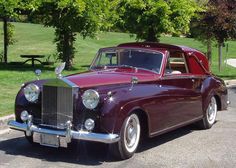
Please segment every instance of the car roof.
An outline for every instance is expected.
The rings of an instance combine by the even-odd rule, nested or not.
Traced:
[[[134,49],[141,50],[145,51],[145,50],[149,51],[152,50],[154,52],[159,52],[163,54],[164,54],[169,51],[163,48],[159,48],[158,50],[155,48],[150,48],[152,47],[147,48],[135,46],[115,46],[113,47],[100,48],[100,50],[104,50],[117,49]]]
[[[166,44],[162,43],[150,42],[133,42],[131,43],[123,43],[118,45],[118,47],[132,47],[145,48],[149,48],[159,50],[159,49],[180,51],[187,52],[201,52],[197,50],[196,49],[185,46],[179,45]]]
[[[209,72],[209,64],[207,58],[203,53],[196,49],[190,47],[179,45],[166,44],[162,43],[150,42],[132,42],[130,43],[126,43],[120,44],[116,47],[133,47],[138,48],[149,49],[158,51],[162,51],[164,50],[172,52],[184,52],[186,56],[191,56],[193,53],[197,58],[202,64],[206,71]]]

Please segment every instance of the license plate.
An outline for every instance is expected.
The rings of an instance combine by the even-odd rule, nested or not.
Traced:
[[[59,140],[59,136],[55,135],[43,134],[41,134],[40,140],[40,144],[46,146],[55,147],[59,147],[60,145]]]

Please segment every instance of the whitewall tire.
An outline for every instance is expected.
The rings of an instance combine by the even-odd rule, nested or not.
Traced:
[[[117,158],[122,159],[127,159],[133,156],[137,149],[139,144],[141,131],[140,125],[140,121],[138,115],[135,113],[133,113],[127,117],[124,122],[120,133],[120,138],[119,142],[115,143],[116,144],[111,144],[111,148],[110,149],[111,151]]]
[[[205,112],[204,118],[200,121],[200,124],[201,128],[206,129],[208,129],[212,127],[216,120],[217,112],[217,102],[215,97],[213,97],[215,96],[211,97],[210,102],[208,104],[207,108]]]

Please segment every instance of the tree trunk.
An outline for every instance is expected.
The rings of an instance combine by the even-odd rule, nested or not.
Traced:
[[[7,64],[8,60],[7,61],[8,47],[8,39],[7,24],[7,18],[3,18],[3,25],[4,39],[4,51],[3,56],[4,60],[3,58],[5,64]]]
[[[218,42],[218,68],[220,73],[222,66],[222,51],[223,43],[222,42]]]
[[[208,60],[211,66],[212,62],[212,43],[211,39],[208,39],[207,42],[207,54]]]
[[[72,67],[73,60],[74,56],[74,47],[75,35],[68,27],[67,29],[61,28],[56,28],[55,33],[56,36],[55,41],[57,45],[57,51],[59,54],[59,59],[66,63],[65,68],[67,70],[71,69]]]
[[[147,37],[146,42],[159,42],[159,40],[156,36],[154,29],[153,29],[151,25],[149,29],[148,28],[148,33]]]
[[[63,51],[64,49],[63,54],[63,62],[67,62],[66,63],[65,69],[68,70],[72,68],[73,56],[74,52],[73,54],[73,40],[72,33],[69,31],[64,31],[64,42],[63,49],[64,47]]]

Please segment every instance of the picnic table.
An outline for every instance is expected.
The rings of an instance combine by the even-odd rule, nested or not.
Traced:
[[[29,61],[33,62],[32,63],[32,67],[34,67],[35,61],[37,61],[42,64],[42,61],[39,60],[39,58],[43,58],[46,56],[44,55],[38,55],[28,54],[26,55],[20,55],[21,58],[29,58],[24,62],[23,63],[23,64],[27,63]]]

